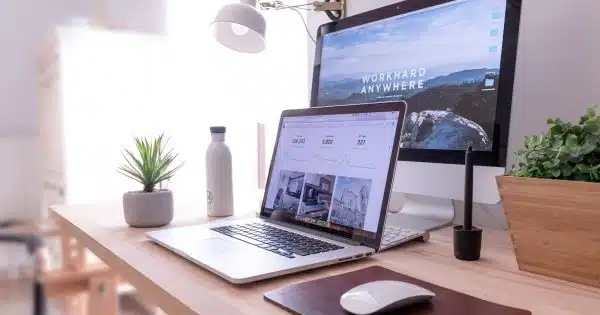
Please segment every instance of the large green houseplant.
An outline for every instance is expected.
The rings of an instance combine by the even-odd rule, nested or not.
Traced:
[[[564,121],[558,118],[547,120],[549,127],[545,133],[525,138],[524,147],[516,152],[514,169],[506,176],[497,177],[499,191],[507,218],[518,264],[520,269],[589,285],[600,287],[600,252],[591,249],[600,248],[600,163],[600,119],[596,107],[592,107],[575,123]]]
[[[119,173],[142,184],[143,188],[139,191],[126,192],[123,196],[123,203],[125,219],[130,226],[139,227],[153,227],[165,225],[171,222],[173,215],[173,199],[172,192],[167,189],[156,189],[161,182],[168,180],[182,167],[183,163],[176,166],[171,165],[179,155],[173,153],[173,149],[167,149],[167,141],[162,134],[155,138],[135,138],[136,152],[124,148],[122,154],[125,161],[118,169]]]
[[[543,134],[526,137],[523,149],[517,151],[515,156],[516,160],[512,175],[520,177],[545,178],[591,182],[600,182],[600,117],[596,112],[596,107],[588,108],[586,113],[577,124],[563,121],[558,118],[548,120],[549,130]]]

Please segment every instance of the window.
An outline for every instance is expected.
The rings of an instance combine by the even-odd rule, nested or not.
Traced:
[[[166,37],[130,32],[110,32],[80,28],[63,30],[60,36],[61,66],[60,96],[66,173],[68,203],[91,203],[118,199],[123,192],[140,188],[139,184],[118,174],[116,168],[123,162],[120,150],[124,147],[133,148],[132,136],[155,136],[162,132],[170,138],[170,144],[186,164],[166,186],[174,191],[176,208],[188,205],[201,212],[206,201],[205,152],[210,140],[209,125],[223,125],[227,127],[226,140],[232,150],[235,209],[252,209],[258,198],[257,122],[267,124],[266,155],[271,155],[276,128],[281,110],[308,106],[308,89],[306,77],[307,62],[306,53],[309,41],[298,15],[292,11],[264,12],[268,23],[266,52],[254,55],[237,53],[220,46],[212,37],[209,26],[217,11],[227,1],[168,0],[166,8]]]

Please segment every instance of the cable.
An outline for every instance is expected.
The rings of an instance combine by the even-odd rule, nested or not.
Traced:
[[[310,10],[312,9],[304,8],[302,7],[313,6],[313,3],[308,3],[296,5],[286,5],[281,1],[273,1],[271,2],[260,2],[260,6],[261,8],[266,10],[271,9],[277,10],[298,8],[299,9]]]
[[[326,15],[332,20],[334,21],[339,19],[339,17],[336,17],[335,14],[331,11],[325,11]]]
[[[307,33],[307,34],[312,41],[312,42],[316,44],[316,41],[310,32],[309,28],[306,22],[302,13],[296,8],[289,8],[292,10],[296,12],[300,17]]]
[[[305,7],[311,6],[315,6],[314,2],[302,4],[294,5],[285,5],[282,1],[276,0],[277,1],[266,2],[268,1],[259,2],[260,8],[264,10],[270,10],[268,9],[279,10],[288,9],[295,10],[299,9],[309,11],[315,10],[310,8]],[[332,11],[326,10],[325,13],[332,21],[339,20],[342,16],[342,11],[340,10]],[[324,0],[327,2],[341,2],[341,0]]]

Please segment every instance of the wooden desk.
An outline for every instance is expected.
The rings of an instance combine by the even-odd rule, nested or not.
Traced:
[[[156,245],[147,240],[144,235],[145,230],[128,228],[124,221],[121,205],[65,206],[52,207],[52,215],[59,227],[72,234],[76,239],[137,288],[143,298],[154,303],[168,313],[174,315],[197,314],[286,314],[282,309],[263,301],[263,293],[285,285],[350,271],[374,265],[379,265],[398,272],[484,299],[502,304],[530,310],[535,315],[595,314],[600,308],[600,290],[572,283],[518,271],[507,233],[503,231],[485,231],[482,260],[475,262],[461,262],[453,258],[451,231],[447,229],[432,234],[430,243],[414,243],[387,251],[365,260],[328,267],[247,285],[235,286]],[[207,221],[202,215],[202,207],[197,207],[197,213],[176,214],[174,226],[202,223]]]

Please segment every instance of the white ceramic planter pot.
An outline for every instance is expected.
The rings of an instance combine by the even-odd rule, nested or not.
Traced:
[[[128,192],[123,195],[123,207],[125,220],[127,224],[133,227],[157,227],[169,224],[173,218],[173,196],[171,190],[158,190],[150,193],[146,192]]]

